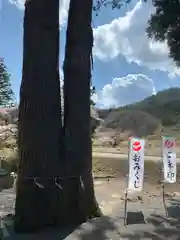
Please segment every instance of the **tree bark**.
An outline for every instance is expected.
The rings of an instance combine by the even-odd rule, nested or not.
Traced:
[[[90,101],[91,66],[91,61],[90,57],[92,52],[93,40],[93,35],[91,26],[92,8],[93,0],[71,0],[70,3],[69,10],[68,25],[66,39],[65,55],[64,68],[64,118],[65,138],[66,152],[66,172],[67,176],[75,176],[69,179],[69,185],[67,189],[67,193],[69,197],[66,202],[67,216],[64,220],[67,224],[74,223],[80,223],[91,217],[100,215],[99,209],[96,202],[94,194],[94,189],[92,175],[92,155],[91,132]]]
[[[20,91],[19,120],[19,131],[18,142],[20,158],[16,198],[14,227],[17,232],[32,232],[40,230],[49,226],[56,226],[61,213],[61,203],[60,205],[61,190],[56,186],[54,177],[59,176],[63,165],[60,161],[60,152],[59,148],[62,131],[61,120],[60,86],[59,77],[59,1],[55,0],[51,1],[47,0],[27,0],[25,5],[24,26],[23,67],[22,79]],[[44,186],[44,188],[39,187],[35,182],[34,177],[38,177],[37,182]]]

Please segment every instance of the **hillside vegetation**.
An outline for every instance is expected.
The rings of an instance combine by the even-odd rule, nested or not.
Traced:
[[[105,129],[110,129],[115,130],[119,132],[129,131],[132,135],[141,136],[147,136],[153,134],[158,130],[161,131],[165,131],[168,129],[172,128],[176,130],[180,130],[180,88],[173,88],[158,92],[157,94],[147,98],[137,103],[126,106],[113,109],[104,109],[98,110],[99,117],[105,121],[101,127],[101,131],[105,131]]]

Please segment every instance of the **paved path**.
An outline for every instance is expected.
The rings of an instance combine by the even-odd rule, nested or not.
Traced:
[[[112,153],[108,152],[98,152],[94,151],[93,153],[93,157],[98,158],[111,158],[119,160],[123,160],[128,158],[128,155],[127,154],[123,154],[115,152]],[[150,161],[161,161],[161,157],[155,156],[145,156],[145,160]],[[177,162],[180,163],[180,158],[177,158]]]

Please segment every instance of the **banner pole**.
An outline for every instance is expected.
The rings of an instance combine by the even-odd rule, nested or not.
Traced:
[[[127,185],[125,193],[124,206],[124,226],[128,225],[127,224],[127,203],[128,189],[128,184],[129,174],[130,170],[128,173],[128,176],[126,180]],[[130,151],[130,146],[131,142],[130,141],[132,140],[128,139],[128,162],[130,165],[129,161]],[[129,167],[130,169],[130,166]]]
[[[2,216],[0,216],[0,239],[3,239],[4,237],[3,231],[4,225]]]
[[[128,225],[127,224],[127,196],[128,192],[126,188],[125,196],[124,207],[124,226]]]
[[[163,204],[164,208],[166,217],[168,217],[168,213],[166,204],[165,199],[165,193],[164,188],[164,184],[162,184],[162,190]]]
[[[160,168],[162,179],[164,179],[164,171],[163,156],[163,145],[164,147],[163,142],[164,142],[163,140],[163,136],[161,136],[161,168]],[[165,212],[166,217],[167,215],[166,207],[165,196],[165,190],[164,192],[165,188],[164,185],[164,181],[165,180],[161,181],[161,187],[162,195],[163,205]]]

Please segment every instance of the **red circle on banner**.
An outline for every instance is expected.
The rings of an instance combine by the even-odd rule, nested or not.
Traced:
[[[133,143],[133,147],[132,145],[134,151],[137,152],[141,150],[141,143],[138,141],[137,141]]]
[[[172,148],[174,144],[174,141],[170,140],[166,140],[164,143],[165,147],[170,148]]]

